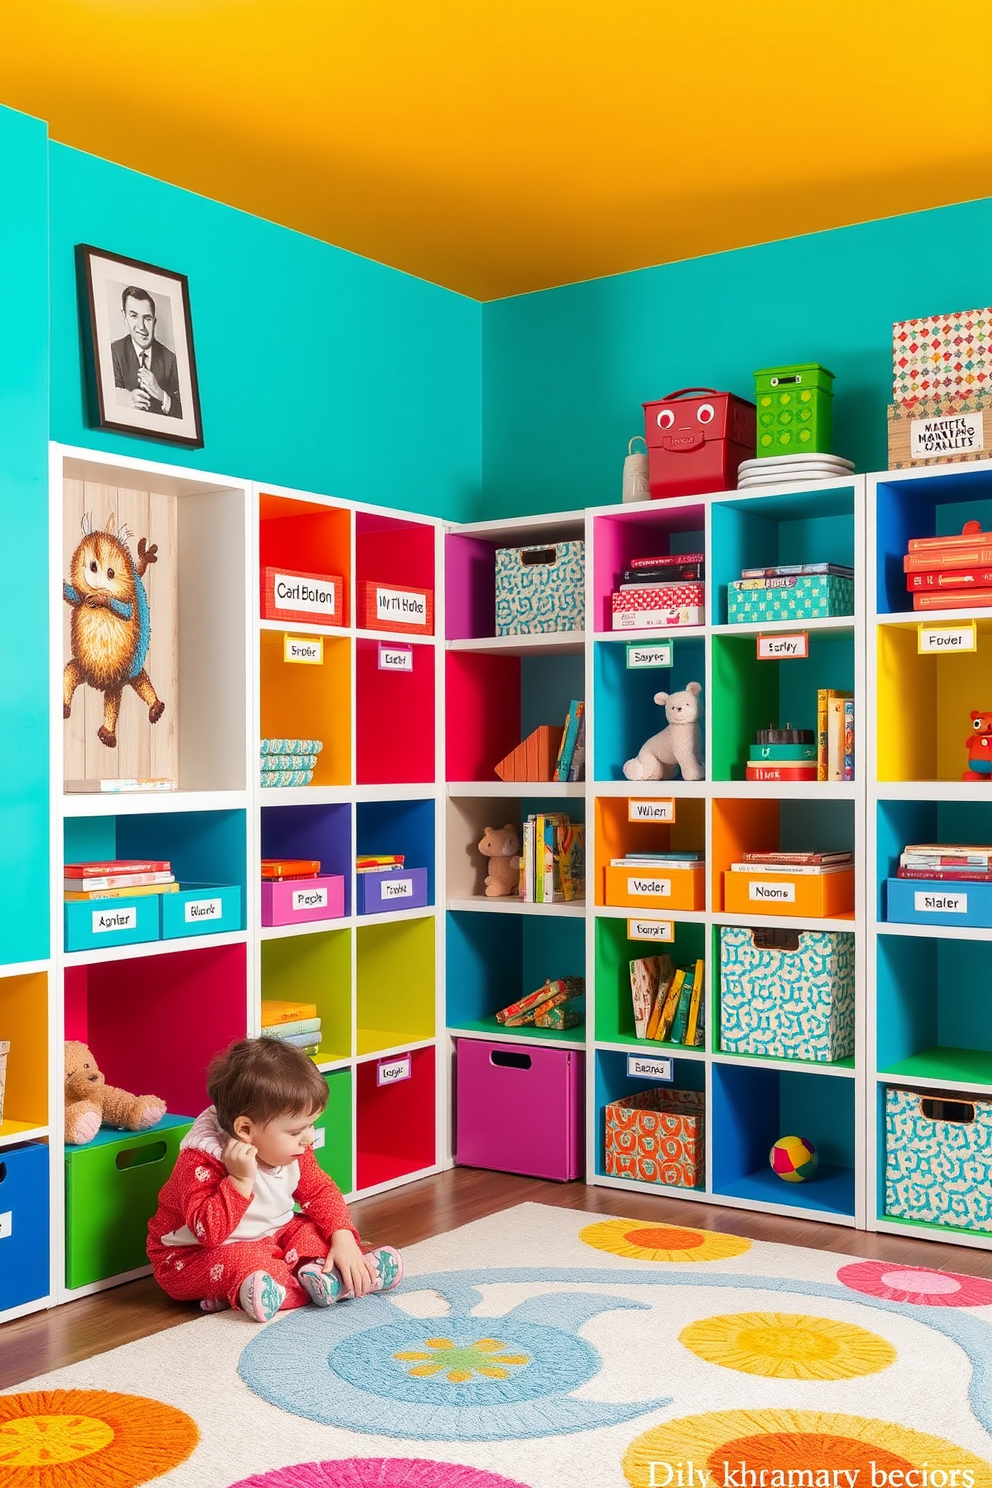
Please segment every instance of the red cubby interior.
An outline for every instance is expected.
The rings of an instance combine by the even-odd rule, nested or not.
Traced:
[[[358,511],[356,515],[356,585],[368,581],[435,590],[435,528],[417,522]]]
[[[349,510],[329,507],[316,503],[278,497],[263,492],[260,497],[259,520],[259,548],[260,578],[264,589],[264,571],[266,567],[280,566],[295,571],[343,577],[344,593],[342,625],[348,625],[350,612],[351,519]],[[294,622],[286,622],[291,629]]]
[[[431,783],[435,780],[435,726],[434,647],[412,643],[414,670],[408,673],[378,669],[379,641],[359,638],[356,643],[356,777],[358,784]]]
[[[71,967],[65,971],[65,1037],[86,1042],[109,1083],[139,1095],[154,1094],[166,1101],[170,1114],[196,1116],[206,1105],[205,1075],[210,1059],[234,1039],[247,1035],[246,946],[239,944]]]
[[[450,781],[487,781],[496,779],[494,766],[521,742],[521,663],[519,658],[448,652],[446,659],[446,779]]]
[[[432,1166],[435,1162],[435,1050],[431,1047],[414,1050],[411,1055],[411,1077],[394,1085],[377,1086],[377,1060],[361,1063],[357,1069],[357,1188],[366,1189]]]

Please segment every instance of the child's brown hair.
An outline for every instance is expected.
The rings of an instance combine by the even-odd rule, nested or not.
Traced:
[[[233,1136],[233,1121],[240,1116],[247,1116],[254,1122],[265,1123],[278,1117],[299,1115],[316,1116],[327,1106],[328,1090],[326,1082],[309,1057],[293,1046],[275,1038],[263,1037],[238,1041],[212,1060],[207,1073],[207,1090],[221,1128]]]

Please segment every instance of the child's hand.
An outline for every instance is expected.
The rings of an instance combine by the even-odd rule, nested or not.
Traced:
[[[369,1293],[376,1278],[374,1264],[365,1257],[350,1230],[341,1230],[334,1233],[324,1268],[325,1272],[330,1271],[333,1266],[337,1266],[343,1281],[345,1290],[355,1297],[360,1297]]]
[[[223,1161],[228,1173],[245,1196],[250,1196],[257,1173],[257,1154],[254,1146],[231,1136],[226,1143],[222,1156]]]

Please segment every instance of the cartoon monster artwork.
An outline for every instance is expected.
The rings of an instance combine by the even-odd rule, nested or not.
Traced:
[[[989,781],[992,776],[992,713],[973,710],[970,715],[973,732],[965,741],[965,746],[968,756],[968,766],[962,775],[962,781],[974,782]]]
[[[71,657],[64,669],[64,718],[69,719],[74,692],[81,682],[104,694],[103,722],[96,734],[107,748],[117,747],[116,729],[124,688],[130,686],[148,706],[149,722],[155,724],[162,716],[166,705],[159,699],[145,668],[151,633],[148,601],[143,580],[148,567],[157,561],[157,543],[148,547],[146,538],[138,539],[136,564],[128,547],[132,532],[111,513],[103,530],[94,530],[92,513],[85,513],[81,523],[82,537],[70,560],[68,581],[63,584],[63,598],[72,609],[70,625]]]

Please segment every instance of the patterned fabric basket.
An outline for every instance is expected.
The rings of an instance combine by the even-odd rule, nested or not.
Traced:
[[[679,1187],[696,1187],[702,1183],[704,1167],[704,1097],[703,1092],[657,1087],[606,1104],[605,1166],[606,1174]]]
[[[885,1148],[885,1211],[887,1215],[987,1232],[992,1231],[992,1099],[954,1092],[891,1088],[886,1089]]]
[[[721,931],[720,1017],[721,1049],[726,1052],[815,1061],[834,1061],[849,1058],[854,1055],[855,969],[855,936],[847,932],[797,931],[723,927]]]
[[[530,547],[497,549],[495,571],[496,635],[550,633],[584,629],[584,588],[585,578],[584,541],[579,540]]]

